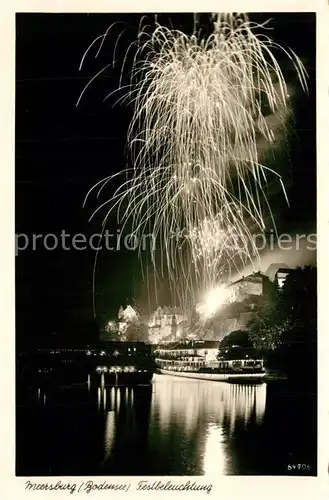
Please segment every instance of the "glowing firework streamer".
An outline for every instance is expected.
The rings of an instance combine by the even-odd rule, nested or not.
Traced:
[[[253,236],[243,218],[241,210],[233,204],[227,204],[217,215],[215,219],[205,218],[197,227],[193,228],[188,237],[191,243],[193,261],[199,270],[203,269],[203,288],[208,289],[219,280],[222,275],[229,276],[236,272],[250,262],[251,256],[258,257],[258,251]]]
[[[182,305],[198,296],[199,289],[217,283],[223,267],[236,266],[236,256],[244,264],[252,259],[252,230],[264,231],[264,208],[271,214],[264,190],[269,175],[276,176],[285,192],[281,176],[261,163],[259,143],[273,144],[275,137],[263,111],[265,105],[284,122],[288,105],[287,85],[274,52],[280,50],[292,61],[302,88],[306,91],[306,72],[301,62],[292,50],[282,48],[265,34],[266,26],[251,22],[246,15],[216,14],[213,18],[213,33],[204,39],[197,33],[190,35],[157,24],[151,33],[140,29],[130,83],[121,101],[127,101],[133,105],[134,112],[127,136],[134,167],[129,171],[128,179],[119,187],[110,200],[96,211],[108,207],[104,222],[111,211],[116,210],[119,222],[130,222],[136,235],[151,232],[157,240],[161,255],[161,264],[166,267],[174,290],[179,293]],[[112,178],[107,178],[99,186],[101,191]],[[156,268],[155,248],[150,251]]]

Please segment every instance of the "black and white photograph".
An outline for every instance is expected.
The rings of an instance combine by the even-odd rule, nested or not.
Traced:
[[[15,31],[15,292],[16,302],[15,455],[16,477],[26,478],[26,489],[37,489],[32,478],[63,480],[60,487],[70,489],[64,477],[89,476],[88,493],[97,488],[98,475],[107,478],[139,476],[139,489],[211,492],[211,479],[227,476],[318,476],[317,165],[316,97],[317,16],[316,12],[155,12],[60,13],[16,12]],[[170,477],[182,476],[179,484]],[[167,477],[156,483],[152,477]]]

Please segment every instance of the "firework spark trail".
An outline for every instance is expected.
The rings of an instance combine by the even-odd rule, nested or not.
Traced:
[[[187,236],[192,242],[191,246],[193,250],[193,259],[198,262],[203,262],[205,270],[210,270],[214,274],[210,277],[210,284],[223,273],[224,266],[228,266],[231,270],[230,262],[235,256],[239,256],[243,267],[251,255],[258,256],[258,251],[253,236],[246,225],[238,208],[233,206],[236,210],[236,214],[232,217],[231,212],[227,213],[229,209],[226,206],[221,213],[217,215],[216,220],[211,220],[207,218],[202,221],[199,228],[194,228],[191,233]],[[208,271],[205,275],[210,275]]]
[[[275,175],[284,188],[281,177],[261,163],[258,145],[260,138],[273,145],[275,138],[263,112],[264,105],[283,116],[288,106],[287,86],[281,69],[274,55],[274,50],[281,50],[292,61],[302,88],[306,91],[306,72],[301,62],[293,51],[284,49],[263,33],[257,33],[257,29],[266,26],[250,22],[246,15],[216,14],[214,18],[214,31],[208,38],[202,38],[197,34],[189,35],[157,24],[151,35],[141,29],[132,68],[131,82],[121,100],[133,104],[134,112],[128,132],[128,141],[132,157],[133,168],[128,181],[118,188],[111,200],[104,222],[111,211],[117,210],[119,221],[131,221],[134,233],[139,236],[148,229],[159,241],[162,266],[167,267],[173,288],[177,290],[183,276],[187,279],[182,285],[181,302],[186,303],[186,297],[194,294],[196,284],[202,276],[202,286],[210,286],[218,281],[218,274],[225,263],[234,265],[235,256],[239,256],[244,263],[251,260],[250,245],[252,238],[250,223],[259,231],[264,231],[264,205],[271,212],[265,194],[265,188],[269,174]],[[186,234],[178,245],[176,234]],[[155,250],[152,249],[152,262],[156,266]]]

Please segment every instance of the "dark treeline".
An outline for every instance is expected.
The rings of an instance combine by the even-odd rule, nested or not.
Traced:
[[[228,350],[227,356],[236,356],[239,350],[239,355],[244,357],[248,353],[252,353],[265,359],[267,368],[281,371],[287,375],[290,380],[295,380],[312,385],[316,384],[317,376],[317,273],[315,267],[306,267],[292,270],[287,277],[281,290],[274,283],[263,302],[258,309],[253,319],[248,326],[248,330],[241,330],[233,332],[225,337],[220,344],[220,351]]]

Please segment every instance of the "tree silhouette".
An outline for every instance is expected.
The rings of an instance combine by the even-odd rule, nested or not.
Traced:
[[[265,351],[273,351],[273,355],[269,355],[269,359],[274,365],[278,365],[292,376],[304,374],[308,376],[316,374],[317,340],[317,276],[315,267],[307,267],[291,270],[281,290],[277,289],[270,293],[266,301],[248,326],[250,333],[250,339],[254,346]]]
[[[265,302],[258,310],[253,319],[248,326],[250,330],[250,337],[255,347],[266,349],[276,349],[282,342],[287,340],[287,332],[296,330],[303,331],[308,328],[311,331],[316,331],[316,315],[317,307],[316,284],[316,270],[310,267],[296,269],[291,271],[286,280],[282,289],[273,289],[268,295]]]
[[[237,330],[230,333],[223,338],[218,346],[222,349],[227,348],[229,348],[233,346],[237,346],[245,348],[249,348],[253,346],[253,345],[249,337],[249,332],[245,330]]]
[[[245,330],[236,330],[227,335],[220,341],[219,346],[218,352],[217,359],[243,359],[248,357],[251,358],[259,358],[259,351],[253,347],[253,344],[250,338],[249,331]]]

